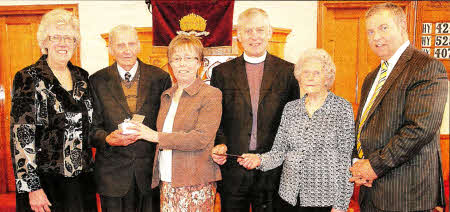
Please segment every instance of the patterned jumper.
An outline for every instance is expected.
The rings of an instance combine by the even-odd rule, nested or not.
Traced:
[[[262,161],[258,169],[265,171],[275,168],[283,164],[279,193],[284,200],[293,205],[297,204],[299,198],[299,205],[303,207],[322,207],[331,206],[336,209],[347,210],[353,191],[353,184],[348,181],[351,176],[349,169],[351,165],[351,156],[354,143],[354,119],[351,104],[344,99],[329,92],[323,105],[309,117],[305,107],[305,97],[287,103],[284,109],[279,129],[271,151],[260,155]]]

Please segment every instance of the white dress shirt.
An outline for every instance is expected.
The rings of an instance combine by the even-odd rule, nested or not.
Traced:
[[[408,40],[398,48],[394,55],[390,58],[388,60],[388,69],[386,73],[386,81],[396,64],[399,58],[410,44],[409,40]],[[380,68],[375,79],[376,79],[372,85],[371,89],[367,98],[367,100],[370,100],[371,99],[373,95],[378,82],[379,75],[381,74],[381,65]],[[369,101],[366,101],[364,106],[363,111],[367,108]],[[384,63],[383,59],[380,64],[382,64]]]
[[[398,60],[403,53],[410,44],[410,40],[408,40],[400,46],[391,58],[388,59],[388,68],[386,72],[386,80],[387,80],[390,74],[398,61]],[[381,65],[376,76],[374,83],[373,83],[362,111],[365,111],[369,103],[369,102],[373,95],[375,91],[375,89],[378,83],[379,76],[381,73]],[[355,163],[358,159],[359,158],[353,158],[352,163]],[[383,64],[384,62],[382,59],[380,64]],[[364,113],[361,113],[361,117],[362,115]]]
[[[131,71],[127,71],[124,69],[118,64],[117,63],[117,67],[119,72],[120,77],[125,80],[125,75],[127,72],[131,74],[130,80],[131,82],[134,77],[137,71],[138,67],[138,62],[136,61],[135,65],[129,70]]]

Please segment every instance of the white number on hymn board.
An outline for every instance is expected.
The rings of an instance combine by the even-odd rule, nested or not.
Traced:
[[[440,59],[450,59],[450,48],[435,48],[434,51],[434,57]]]
[[[441,23],[436,23],[435,33],[438,34],[445,34],[450,33],[450,22],[443,22]]]

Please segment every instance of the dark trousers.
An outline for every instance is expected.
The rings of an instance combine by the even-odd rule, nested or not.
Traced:
[[[280,198],[278,199],[280,204],[277,204],[277,211],[288,212],[330,212],[332,208],[331,206],[327,207],[303,207],[299,205],[300,200],[297,200],[297,205],[295,206],[292,205]]]
[[[382,210],[375,207],[373,203],[369,194],[368,195],[364,197],[363,201],[360,205],[360,211],[363,212],[390,212],[388,211]],[[433,212],[433,209],[428,209],[430,210],[416,211],[414,212]]]
[[[146,194],[142,194],[139,189],[136,183],[136,180],[134,179],[130,186],[128,193],[124,196],[120,197],[112,197],[101,195],[100,196],[102,212],[159,212],[159,194],[158,189],[154,189],[151,193]]]
[[[221,206],[222,212],[248,212],[251,206],[253,212],[270,212],[274,211],[274,199],[278,195],[276,190],[272,192],[259,190],[256,189],[255,182],[257,171],[251,170],[246,172],[238,190],[233,192],[227,191],[227,188],[223,188],[221,194]]]
[[[49,207],[52,212],[97,212],[96,199],[96,194],[94,181],[92,173],[83,173],[75,177],[65,177],[60,175],[44,174],[39,174],[41,186],[52,206]],[[32,212],[29,202],[29,193],[16,194],[16,212]]]

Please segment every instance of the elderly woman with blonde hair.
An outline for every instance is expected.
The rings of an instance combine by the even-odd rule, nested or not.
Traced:
[[[11,152],[16,184],[16,211],[37,211],[41,212],[56,211],[96,211],[95,185],[93,179],[93,169],[92,154],[88,138],[88,133],[92,120],[92,108],[88,82],[88,73],[79,67],[72,65],[70,61],[80,40],[79,21],[72,13],[63,9],[55,9],[44,15],[38,29],[37,38],[42,54],[38,61],[16,73],[13,82],[11,116]]]
[[[170,43],[168,49],[169,64],[173,71],[177,83],[171,88],[163,92],[157,122],[157,132],[141,124],[132,129],[137,130],[138,138],[158,143],[153,170],[153,178],[152,187],[160,186],[161,196],[161,211],[165,212],[180,211],[213,211],[216,188],[216,181],[221,180],[221,174],[218,165],[214,163],[210,155],[213,146],[216,133],[219,126],[222,110],[222,95],[220,90],[204,83],[198,76],[203,60],[203,46],[199,38],[183,35],[177,35]]]
[[[351,163],[351,155],[354,142],[354,127],[353,112],[351,104],[341,97],[337,96],[330,91],[335,77],[335,66],[329,54],[324,49],[309,49],[302,54],[296,66],[294,74],[305,95],[301,99],[292,101],[286,104],[282,116],[280,125],[271,151],[263,154],[242,154],[243,159],[238,159],[239,163],[248,169],[256,168],[265,171],[273,169],[283,164],[279,193],[281,198],[280,207],[285,211],[347,211],[349,203],[353,190],[353,185],[347,180],[351,177],[349,170]]]

